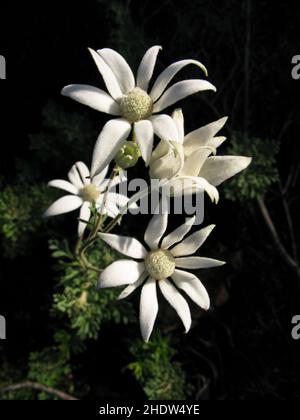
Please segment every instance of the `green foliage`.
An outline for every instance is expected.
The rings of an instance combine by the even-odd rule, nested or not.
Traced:
[[[138,382],[141,384],[145,393],[150,400],[172,400],[176,399],[181,400],[185,399],[187,395],[187,388],[185,378],[185,374],[179,363],[172,360],[176,352],[170,345],[169,338],[163,337],[159,334],[155,332],[148,343],[138,340],[132,344],[129,350],[135,361],[130,363],[128,367],[133,373]]]
[[[56,347],[49,347],[51,348],[46,348],[39,352],[32,352],[29,357],[28,368],[28,379],[35,382],[73,394],[74,388],[72,377],[72,372],[68,357]],[[38,400],[57,399],[58,398],[43,392],[38,392]]]
[[[14,364],[13,365],[4,360],[3,362],[1,359],[0,380],[0,388],[3,388],[13,383],[18,383],[23,381],[24,376],[24,372]],[[7,392],[3,393],[0,393],[0,400],[30,400],[34,398],[34,395],[31,389],[20,389],[20,390]]]
[[[115,289],[97,289],[99,275],[96,271],[83,269],[73,255],[66,241],[61,242],[55,241],[50,241],[50,247],[53,257],[58,259],[59,281],[59,288],[62,290],[54,295],[54,309],[57,314],[66,314],[70,320],[71,328],[75,329],[80,339],[84,340],[88,338],[96,339],[102,323],[109,321],[116,323],[125,323],[132,322],[135,318],[134,312],[129,302],[121,302],[117,301],[117,297],[120,291]],[[89,261],[96,267],[105,267],[115,260],[118,254],[99,241],[89,253]]]
[[[0,193],[0,220],[1,242],[5,256],[13,258],[18,255],[22,255],[29,251],[33,235],[39,228],[43,222],[42,215],[49,200],[49,191],[45,186],[35,185],[31,186],[19,185],[5,187]]]
[[[279,145],[276,141],[272,140],[257,138],[244,138],[242,134],[236,132],[232,137],[228,154],[248,156],[252,157],[252,161],[248,169],[227,182],[225,183],[224,191],[226,199],[234,201],[240,201],[258,198],[262,197],[274,183],[278,182],[279,176],[276,164],[276,157],[279,151]]]

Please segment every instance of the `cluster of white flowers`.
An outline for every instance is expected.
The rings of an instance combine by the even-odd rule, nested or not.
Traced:
[[[174,76],[184,67],[190,64],[196,65],[207,75],[207,71],[203,64],[195,60],[184,60],[173,63],[158,76],[151,89],[149,87],[160,46],[154,46],[146,52],[139,66],[136,79],[124,58],[113,49],[89,50],[109,92],[87,85],[70,85],[63,88],[62,94],[94,109],[118,117],[108,121],[100,133],[95,144],[90,171],[83,162],[77,162],[71,169],[68,175],[70,182],[63,180],[53,180],[48,185],[67,191],[69,194],[57,200],[45,212],[46,217],[69,212],[80,208],[78,231],[80,250],[78,255],[81,259],[88,246],[99,239],[126,256],[135,260],[123,259],[113,263],[101,271],[99,283],[101,288],[128,285],[120,295],[120,299],[127,297],[138,287],[142,285],[140,303],[140,323],[142,335],[145,341],[149,340],[158,311],[157,284],[163,296],[179,315],[187,332],[191,325],[191,316],[188,304],[178,289],[182,290],[205,311],[209,309],[210,301],[205,287],[195,275],[182,269],[197,269],[214,267],[222,265],[222,261],[193,255],[204,242],[215,226],[209,226],[195,232],[184,239],[195,223],[195,217],[187,219],[185,223],[166,236],[168,214],[163,212],[153,216],[145,232],[144,239],[148,249],[136,239],[109,233],[120,219],[125,207],[134,205],[133,200],[111,190],[124,179],[123,170],[134,166],[141,155],[149,172],[150,178],[167,183],[175,196],[177,190],[184,194],[192,194],[200,190],[205,191],[214,203],[219,201],[218,185],[247,167],[251,163],[251,158],[239,156],[216,156],[218,148],[227,138],[216,136],[228,119],[222,118],[185,135],[183,112],[177,108],[171,116],[159,113],[187,96],[202,91],[216,89],[209,81],[200,79],[180,81],[168,87]],[[112,160],[115,164],[111,177],[105,178]],[[87,225],[91,227],[88,237],[84,238]],[[160,140],[153,151],[155,135]],[[184,180],[191,180],[186,189]],[[105,225],[106,218],[113,219]]]

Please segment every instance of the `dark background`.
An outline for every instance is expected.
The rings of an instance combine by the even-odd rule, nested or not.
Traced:
[[[62,177],[80,154],[87,163],[95,140],[94,134],[85,133],[84,144],[65,146],[61,137],[57,151],[45,146],[42,154],[32,147],[32,137],[45,130],[45,118],[54,105],[64,112],[77,112],[88,119],[97,134],[107,117],[61,97],[59,90],[68,83],[85,83],[102,87],[103,83],[85,47],[112,47],[124,55],[134,69],[148,46],[163,45],[156,68],[156,74],[171,62],[186,58],[200,59],[208,68],[210,81],[219,89],[216,94],[196,95],[183,102],[188,131],[228,114],[229,122],[223,133],[229,136],[233,131],[241,133],[241,138],[259,137],[274,140],[279,147],[276,162],[281,180],[266,190],[263,195],[285,248],[291,253],[292,242],[288,232],[289,222],[285,216],[280,185],[285,185],[290,176],[294,179],[287,197],[295,245],[299,245],[299,154],[300,110],[299,106],[300,82],[291,78],[291,58],[300,53],[299,37],[300,9],[298,2],[194,0],[190,2],[178,1],[116,1],[97,0],[80,2],[49,2],[15,4],[8,8],[1,5],[0,52],[7,59],[7,79],[0,82],[1,123],[0,142],[0,161],[1,187],[21,183],[23,174],[32,171],[27,181],[45,183],[51,178]],[[265,224],[256,199],[241,201],[222,200],[217,209],[207,204],[207,222],[217,223],[218,230],[210,245],[211,256],[230,262],[226,268],[209,277],[211,292],[215,299],[212,312],[197,320],[190,334],[175,340],[179,362],[186,363],[187,376],[195,371],[209,379],[209,390],[199,398],[220,399],[300,399],[300,343],[291,339],[292,317],[300,312],[300,278],[279,254]],[[28,255],[9,258],[3,255],[0,271],[0,313],[7,317],[8,338],[0,344],[0,357],[17,366],[22,365],[30,352],[51,345],[52,335],[60,323],[49,315],[54,285],[52,263],[47,247],[48,233],[42,225]],[[88,344],[88,356],[82,356],[77,381],[90,385],[89,398],[111,395],[131,399],[143,396],[143,392],[130,374],[121,370],[127,362],[126,328],[108,326],[103,328],[97,341]],[[143,231],[143,218],[137,230],[134,217],[127,217],[125,229]],[[62,236],[73,233],[74,224],[64,221]],[[198,74],[195,69],[187,68],[177,79]],[[274,152],[265,148],[263,160]],[[60,229],[58,224],[52,235]]]

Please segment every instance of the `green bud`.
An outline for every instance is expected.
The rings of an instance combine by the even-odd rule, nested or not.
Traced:
[[[136,143],[135,143],[131,141],[126,141],[115,157],[115,161],[118,166],[123,169],[127,169],[131,167],[135,166],[141,154],[140,150]]]

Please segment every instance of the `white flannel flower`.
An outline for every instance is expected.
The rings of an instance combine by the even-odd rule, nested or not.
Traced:
[[[240,156],[210,156],[216,154],[216,150],[226,139],[226,137],[214,137],[223,127],[227,121],[227,117],[222,118],[185,135],[184,132],[184,120],[182,111],[179,109],[173,112],[173,122],[166,128],[170,131],[166,139],[162,139],[152,154],[150,161],[150,175],[152,179],[170,179],[168,187],[173,186],[173,193],[181,193],[183,188],[183,193],[192,193],[198,188],[205,190],[213,201],[218,202],[219,196],[216,187],[226,180],[248,167],[252,159],[248,157]],[[185,185],[184,180],[190,181]],[[176,135],[174,138],[174,131],[176,131]]]
[[[215,87],[207,81],[199,79],[181,81],[166,89],[173,77],[185,66],[191,64],[197,65],[207,74],[206,68],[199,61],[187,59],[176,62],[167,67],[158,77],[149,91],[149,83],[153,73],[160,46],[153,46],[145,54],[139,66],[136,80],[128,64],[122,56],[114,50],[106,48],[97,51],[89,50],[104,80],[108,93],[96,87],[80,84],[70,85],[63,88],[62,94],[92,108],[105,113],[120,117],[107,122],[98,138],[94,151],[94,157],[91,172],[93,176],[100,172],[114,157],[129,136],[133,123],[134,134],[143,158],[148,166],[152,150],[154,133],[161,138],[165,138],[166,130],[171,120],[171,116],[163,115],[155,115],[176,102],[190,95],[200,91],[211,90],[216,91]]]
[[[77,162],[72,167],[68,174],[69,181],[58,179],[50,181],[47,186],[49,186],[61,189],[70,193],[60,198],[51,205],[44,213],[44,217],[48,217],[67,213],[80,208],[78,231],[78,235],[82,236],[90,219],[92,206],[95,205],[99,213],[107,215],[112,218],[116,217],[119,213],[121,208],[127,204],[128,200],[126,196],[111,191],[114,187],[125,180],[117,175],[111,183],[109,179],[105,179],[108,167],[104,168],[104,170],[96,176],[91,179],[90,172],[87,166],[82,162]],[[110,191],[106,193],[108,186],[110,187]]]
[[[182,269],[197,269],[215,267],[223,265],[223,261],[202,257],[192,256],[204,242],[213,229],[214,225],[209,226],[194,233],[184,239],[185,235],[189,232],[195,221],[195,217],[187,219],[185,223],[163,238],[168,222],[168,213],[153,216],[145,232],[144,240],[149,249],[145,248],[139,241],[131,237],[120,236],[113,234],[99,233],[100,238],[123,255],[133,258],[135,260],[121,259],[111,264],[101,273],[99,284],[101,288],[121,286],[129,284],[120,295],[119,300],[127,297],[143,283],[140,300],[140,322],[141,332],[144,340],[148,341],[152,331],[158,310],[157,289],[158,285],[164,297],[175,310],[183,322],[186,333],[191,327],[191,316],[188,304],[178,290],[182,290],[198,305],[205,310],[209,309],[210,301],[207,291],[199,279],[193,274]]]

